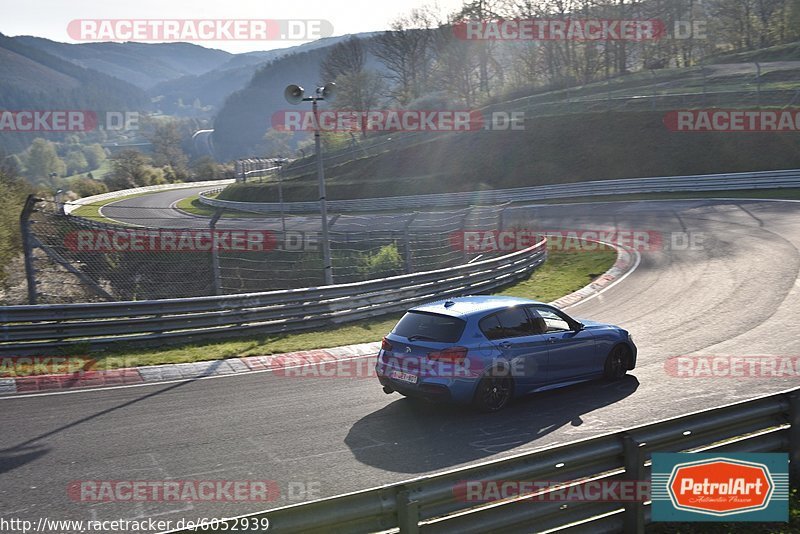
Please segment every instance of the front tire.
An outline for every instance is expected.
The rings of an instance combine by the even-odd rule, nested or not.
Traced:
[[[479,411],[486,412],[496,412],[501,410],[507,406],[513,397],[513,383],[511,379],[508,375],[498,375],[491,373],[482,378],[479,382],[475,392],[474,405]]]
[[[604,379],[611,381],[616,381],[620,380],[626,375],[629,361],[629,350],[624,344],[620,344],[613,347],[607,357],[604,368]]]

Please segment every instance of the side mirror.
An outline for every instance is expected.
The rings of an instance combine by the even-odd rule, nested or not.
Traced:
[[[584,324],[577,321],[576,321],[574,325],[574,329],[577,333],[585,328],[585,326]]]

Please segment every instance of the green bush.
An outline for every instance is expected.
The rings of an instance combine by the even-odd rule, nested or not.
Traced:
[[[359,267],[359,274],[368,279],[381,278],[395,275],[402,274],[403,270],[403,260],[395,243],[391,243],[382,247],[375,253],[368,252],[362,256],[362,263]]]

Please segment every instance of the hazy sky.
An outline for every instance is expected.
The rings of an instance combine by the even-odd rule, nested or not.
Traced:
[[[389,29],[389,23],[399,15],[406,15],[412,8],[435,4],[442,13],[454,12],[463,4],[462,0],[325,1],[321,0],[73,0],[0,0],[0,33],[7,35],[33,35],[63,42],[74,42],[67,33],[68,22],[77,19],[323,19],[332,23],[334,35]],[[203,46],[237,52],[274,49],[300,44],[304,41],[279,40],[275,41],[223,41],[197,42]]]

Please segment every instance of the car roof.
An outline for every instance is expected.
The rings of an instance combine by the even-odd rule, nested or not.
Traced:
[[[440,314],[463,318],[472,315],[489,313],[522,304],[545,304],[538,301],[518,297],[498,296],[465,296],[431,302],[411,308],[409,311],[416,311]]]

